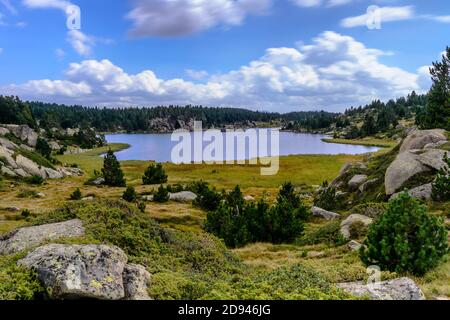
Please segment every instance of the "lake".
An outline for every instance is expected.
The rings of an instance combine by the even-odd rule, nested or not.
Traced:
[[[270,145],[270,134],[268,134],[268,154],[273,156],[277,155],[281,156],[307,154],[325,154],[329,155],[344,154],[354,155],[377,151],[381,148],[376,147],[328,143],[323,142],[322,139],[329,136],[318,134],[312,134],[288,132],[279,132],[279,152],[272,152]],[[153,160],[159,162],[172,162],[171,157],[172,149],[179,143],[176,141],[171,141],[171,134],[113,134],[105,136],[108,143],[127,143],[132,147],[116,153],[118,160]],[[239,157],[235,152],[231,156],[225,152],[226,149],[224,144],[222,157],[228,160],[240,160],[249,158],[248,143],[245,147],[246,152],[244,157]],[[230,133],[221,132],[222,138],[225,140],[230,137]],[[204,147],[211,142],[203,142]],[[262,130],[267,129],[257,129],[258,134]],[[189,134],[193,138],[194,133]]]

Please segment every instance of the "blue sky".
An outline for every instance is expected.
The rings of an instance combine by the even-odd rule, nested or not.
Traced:
[[[295,110],[318,110],[340,111],[352,105],[366,104],[377,97],[384,100],[401,96],[413,90],[425,92],[430,86],[427,68],[450,44],[450,1],[444,0],[130,0],[0,0],[0,94],[16,94],[25,99],[89,105],[120,106],[150,106],[160,104],[200,104],[212,106],[233,106],[283,112]],[[81,9],[81,30],[69,30],[66,25],[67,11],[73,4]],[[378,16],[381,28],[367,27],[367,21],[376,22]],[[368,16],[368,7],[373,5],[372,14]]]

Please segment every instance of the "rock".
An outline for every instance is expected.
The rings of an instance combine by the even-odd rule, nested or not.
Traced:
[[[353,240],[351,241],[347,244],[347,248],[348,246],[349,250],[354,251],[358,251],[362,246],[363,245],[358,242],[354,240]]]
[[[16,162],[19,168],[23,169],[26,172],[31,175],[41,176],[42,178],[46,178],[46,176],[45,171],[41,171],[40,167],[36,163],[29,159],[19,154],[16,158]]]
[[[310,258],[319,258],[325,256],[325,253],[321,251],[310,251],[307,253],[307,257]]]
[[[368,178],[367,175],[355,175],[348,183],[349,188],[353,190],[358,189],[359,186],[366,182]]]
[[[103,185],[105,183],[105,179],[102,177],[100,177],[96,179],[91,182],[92,185],[98,185],[96,186]]]
[[[364,183],[359,187],[359,191],[362,193],[366,192],[369,189],[373,186],[377,185],[379,181],[378,177],[373,179],[369,180]]]
[[[27,267],[35,271],[39,279],[50,294],[50,298],[55,299],[84,299],[89,298],[111,300],[118,300],[125,297],[123,282],[123,272],[127,261],[127,257],[123,251],[117,247],[102,245],[73,245],[52,244],[40,247],[28,254],[25,258],[18,261],[18,265]]]
[[[408,191],[408,193],[411,197],[423,200],[430,200],[432,196],[432,183],[430,183],[415,188]],[[397,194],[392,195],[390,199],[391,200],[395,199],[401,194],[399,193],[395,193]]]
[[[194,201],[197,197],[198,196],[194,193],[189,191],[182,191],[184,192],[173,193],[169,193],[169,199],[173,201],[180,202],[190,202]]]
[[[152,300],[149,296],[147,291],[151,278],[150,274],[143,266],[134,264],[129,264],[125,266],[123,273],[123,280],[125,296],[125,300]]]
[[[385,187],[386,195],[392,195],[398,190],[412,177],[417,174],[427,172],[431,170],[428,167],[416,159],[416,155],[408,151],[406,151],[398,155],[397,157],[391,164],[386,171],[385,176]]]
[[[43,167],[42,169],[44,170],[45,174],[46,177],[50,179],[60,179],[64,177],[64,175],[59,171],[54,170],[49,168]]]
[[[13,134],[18,138],[27,143],[30,147],[35,147],[37,142],[38,136],[36,132],[28,126],[26,125],[6,125],[6,128]]]
[[[38,198],[42,198],[41,199],[46,197],[45,193],[40,192],[36,194],[37,199]]]
[[[0,242],[0,254],[13,254],[25,250],[49,240],[55,240],[64,237],[77,237],[84,234],[84,229],[81,221],[77,219],[59,223],[58,223],[22,228],[12,232],[4,236],[3,237]]]
[[[354,224],[360,222],[364,224],[365,226],[369,226],[373,221],[373,219],[363,215],[357,214],[353,214],[349,216],[341,223],[341,230],[340,228],[341,233],[345,239],[350,239],[350,227]]]
[[[3,166],[2,165],[0,170],[2,174],[10,177],[16,177],[17,175],[16,173],[7,167]]]
[[[337,187],[338,184],[342,178],[353,166],[351,163],[345,163],[341,169],[338,175],[330,184],[331,187]]]
[[[445,134],[445,130],[439,129],[433,129],[431,130],[417,130],[410,133],[408,135],[405,139],[400,148],[400,153],[411,150],[418,149],[423,149],[427,145],[431,143],[437,143],[441,141],[447,141],[447,138]]]
[[[443,150],[435,149],[427,149],[429,150],[419,151],[410,151],[416,154],[416,157],[419,162],[426,166],[435,170],[439,170],[446,166],[446,164],[443,160],[444,157],[446,153],[450,154],[449,152]]]
[[[144,201],[152,202],[154,198],[154,196],[152,195],[143,195],[142,198],[143,202]]]
[[[316,217],[325,218],[323,219],[330,220],[338,219],[342,216],[341,215],[333,212],[327,211],[318,207],[313,206],[311,210],[313,216]]]
[[[369,285],[362,282],[343,283],[336,285],[340,288],[356,296],[361,297],[368,296],[374,300],[425,300],[425,297],[422,291],[414,281],[408,278],[400,278],[392,280],[385,281]]]
[[[1,137],[0,138],[0,146],[2,146],[10,150],[15,150],[19,148],[16,144],[5,138]]]
[[[19,168],[18,167],[16,162],[13,158],[14,152],[10,150],[3,146],[0,146],[0,158],[1,158],[3,163],[13,169]]]
[[[436,143],[431,143],[426,145],[423,149],[438,149],[447,143],[447,141],[443,141],[445,140],[441,141],[440,141]]]
[[[67,128],[65,134],[70,137],[71,137],[80,132],[80,129],[78,128],[74,129],[70,128]]]
[[[14,207],[8,207],[3,209],[4,211],[13,212],[19,212],[20,210],[20,208],[16,207],[12,206]]]
[[[244,200],[247,201],[253,201],[256,199],[252,196],[248,195],[244,197]]]
[[[15,169],[14,172],[19,176],[23,178],[28,177],[30,177],[30,174],[29,174],[22,169],[20,167],[19,169]]]
[[[1,127],[0,128],[0,136],[3,136],[9,134],[10,132],[7,128]]]
[[[49,141],[48,143],[50,147],[53,151],[58,150],[62,149],[61,148],[61,146],[55,141]]]
[[[88,196],[90,197],[85,197],[80,200],[82,201],[93,201],[95,198],[92,196]]]

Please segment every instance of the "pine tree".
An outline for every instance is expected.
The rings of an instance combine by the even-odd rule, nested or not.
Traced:
[[[134,187],[130,186],[128,186],[122,197],[122,199],[128,202],[132,203],[136,201],[138,196],[136,192]]]
[[[146,185],[159,184],[166,183],[168,178],[168,177],[160,163],[156,164],[151,164],[146,170],[143,177],[142,176],[143,184]]]
[[[104,166],[102,170],[103,176],[105,180],[105,185],[116,187],[124,187],[126,184],[123,173],[121,169],[120,164],[116,157],[111,149],[107,153],[104,159]]]

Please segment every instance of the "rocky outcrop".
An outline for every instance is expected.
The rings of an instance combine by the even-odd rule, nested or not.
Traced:
[[[117,247],[102,245],[73,245],[52,244],[40,247],[28,254],[25,258],[18,261],[18,265],[32,269],[36,272],[38,278],[47,289],[51,299],[74,299],[89,298],[111,300],[123,299],[125,295],[123,280],[123,272],[127,262],[127,257],[123,251]]]
[[[18,138],[20,139],[32,147],[35,147],[37,142],[38,136],[38,134],[32,129],[29,126],[25,125],[5,125],[6,130],[7,129]]]
[[[0,238],[0,254],[13,254],[28,249],[45,242],[45,241],[54,240],[64,237],[68,238],[73,237],[78,237],[84,235],[84,229],[81,220],[71,220],[65,222],[22,228],[5,235]]]
[[[31,160],[21,155],[17,155],[16,160],[17,166],[24,170],[26,172],[30,175],[34,175],[39,176],[46,178],[46,175],[45,170],[40,171],[42,170],[41,169],[38,164],[37,164]]]
[[[348,246],[349,250],[354,251],[358,251],[362,246],[363,245],[358,242],[354,240],[351,240],[347,245],[347,248]]]
[[[127,300],[151,300],[148,294],[148,288],[151,278],[150,274],[143,266],[134,264],[129,264],[125,266],[123,273],[123,278],[125,298]]]
[[[408,191],[408,193],[411,197],[427,201],[431,199],[432,195],[432,184],[430,183],[412,189]],[[401,193],[395,193],[397,194],[392,195],[390,199],[392,200],[397,198],[400,194]]]
[[[357,223],[361,223],[365,225],[365,226],[369,226],[373,221],[373,219],[363,215],[357,214],[353,214],[349,216],[341,223],[341,227],[340,231],[342,235],[345,239],[350,239],[351,235],[350,234],[350,230],[351,226]]]
[[[445,130],[439,129],[434,129],[430,130],[416,130],[408,134],[408,135],[405,139],[400,148],[400,154],[407,151],[412,150],[422,149],[429,144],[434,143],[438,143],[442,141],[448,140],[445,134]]]
[[[349,188],[353,190],[355,190],[357,189],[368,180],[368,176],[366,175],[356,175],[352,177],[352,178],[348,183]]]
[[[198,196],[194,193],[189,191],[182,191],[184,192],[173,193],[169,193],[169,199],[173,201],[180,202],[190,202],[194,201],[197,197]]]
[[[339,219],[341,216],[339,214],[322,209],[318,207],[313,206],[311,209],[312,215],[315,217],[322,218],[326,220],[330,220]]]
[[[422,291],[414,281],[408,278],[400,278],[392,280],[385,281],[369,285],[362,282],[344,283],[336,285],[340,288],[356,296],[361,297],[367,296],[374,300],[425,300],[425,297]]]
[[[369,180],[362,184],[358,189],[361,193],[367,192],[366,191],[374,186],[376,186],[380,181],[380,179],[376,178]]]

